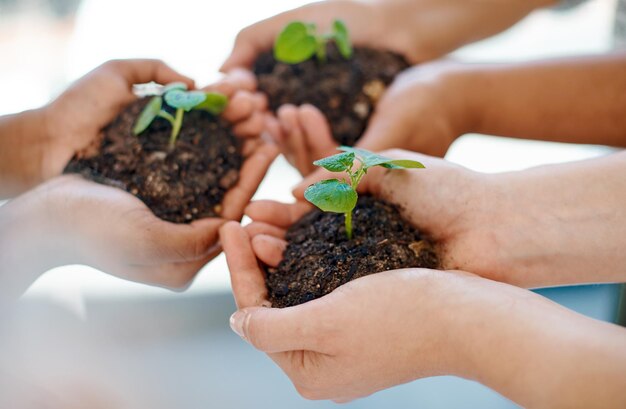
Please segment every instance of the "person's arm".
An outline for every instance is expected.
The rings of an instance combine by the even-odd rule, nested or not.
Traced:
[[[0,198],[13,196],[28,187],[34,186],[42,180],[42,168],[43,158],[52,145],[51,136],[47,129],[44,108],[0,117]]]
[[[626,146],[626,53],[618,53],[610,55],[561,59],[517,64],[468,66],[464,69],[451,72],[446,80],[448,89],[456,89],[465,101],[471,113],[464,131],[494,135],[562,142]]]
[[[278,34],[286,24],[294,20],[301,20],[314,23],[324,30],[329,27],[334,19],[341,19],[347,24],[353,42],[358,45],[391,50],[402,54],[414,64],[440,57],[464,45],[496,34],[510,27],[535,9],[556,4],[555,0],[516,0],[502,1],[456,0],[437,1],[429,0],[388,0],[362,1],[330,0],[312,3],[274,16],[245,28],[238,35],[231,54],[220,69],[225,72],[235,68],[250,68],[259,53],[271,49]]]
[[[310,399],[331,399],[342,402],[366,396],[382,389],[428,376],[454,375],[478,381],[526,407],[551,408],[623,407],[626,403],[626,330],[579,315],[531,292],[457,271],[440,271],[417,269],[390,271],[363,277],[348,283],[322,298],[298,306],[281,309],[267,308],[267,291],[257,257],[274,267],[280,259],[280,247],[262,245],[237,223],[227,223],[220,231],[230,270],[234,294],[239,310],[230,318],[233,330],[252,345],[265,352],[283,369],[303,396]]]

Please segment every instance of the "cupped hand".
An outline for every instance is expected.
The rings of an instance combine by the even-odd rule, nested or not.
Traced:
[[[269,248],[258,249],[249,236],[254,233],[235,223],[227,223],[220,232],[230,271],[233,290],[239,311],[232,316],[231,325],[234,331],[257,348],[267,353],[289,376],[299,393],[310,399],[330,399],[342,402],[366,396],[379,390],[427,376],[446,374],[463,374],[463,349],[454,347],[452,334],[455,330],[445,311],[450,309],[449,300],[465,292],[463,273],[443,272],[414,269],[391,271],[364,277],[345,284],[324,297],[298,306],[281,309],[268,308],[267,291],[257,257],[275,266],[281,255]]]
[[[415,269],[388,271],[359,278],[340,287],[324,297],[296,306],[282,309],[268,308],[267,292],[258,259],[273,267],[283,255],[280,246],[261,245],[260,237],[270,237],[278,232],[271,226],[257,224],[244,228],[235,223],[227,223],[220,231],[230,270],[234,295],[239,309],[230,319],[232,329],[256,348],[267,353],[285,372],[303,396],[310,399],[329,399],[344,402],[363,397],[382,389],[428,376],[455,375],[480,382],[525,407],[587,407],[601,401],[603,406],[612,407],[626,399],[623,380],[619,376],[626,366],[626,357],[622,347],[626,334],[622,328],[577,314],[529,291],[462,272]],[[581,369],[576,356],[592,360],[595,364]],[[596,383],[597,379],[616,380]]]
[[[185,83],[190,88],[194,87],[194,81],[178,73],[160,60],[114,60],[106,62],[78,80],[42,111],[44,115],[49,144],[42,158],[42,181],[60,174],[73,155],[98,140],[102,131],[120,112],[123,108],[137,98],[133,91],[133,85],[152,81],[163,84],[179,81]],[[249,73],[236,71],[204,89],[223,92],[231,100],[222,116],[234,124],[234,132],[243,137],[257,137],[263,129],[264,123],[260,113],[265,110],[266,102],[263,96],[250,92],[254,87],[254,79]]]
[[[400,74],[386,91],[377,105],[365,131],[355,146],[373,151],[396,148],[410,150],[436,156],[442,157],[457,137],[471,131],[473,112],[470,104],[464,103],[467,99],[462,79],[463,65],[449,62],[441,61],[414,67]],[[299,107],[292,105],[284,105],[278,111],[275,120],[269,119],[267,123],[267,130],[289,162],[293,165],[305,176],[316,170],[313,161],[336,153],[337,143],[333,138],[329,124],[322,113],[314,105],[306,104]]]
[[[494,209],[498,200],[497,190],[493,189],[489,175],[476,173],[441,159],[401,150],[381,152],[385,156],[401,159],[412,159],[422,162],[426,168],[411,170],[389,170],[381,168],[371,168],[359,186],[359,193],[372,195],[396,205],[405,219],[436,242],[442,268],[448,270],[460,270],[469,271],[486,277],[503,279],[499,248],[492,234],[494,225],[502,213]],[[270,201],[259,201],[251,203],[245,211],[253,220],[284,232],[306,212],[313,208],[304,198],[304,190],[313,183],[325,179],[335,178],[339,175],[320,169],[301,182],[293,192],[297,200],[296,204],[286,204]],[[500,225],[505,225],[506,218]]]
[[[466,44],[488,37],[506,29],[524,17],[535,8],[552,4],[552,0],[513,0],[505,2],[488,4],[472,1],[393,0],[367,1],[328,0],[316,2],[284,12],[246,27],[238,35],[231,53],[220,69],[225,72],[235,68],[250,68],[260,52],[270,50],[276,37],[288,22],[299,20],[317,24],[322,32],[327,32],[334,19],[342,19],[349,29],[350,37],[354,44],[393,51],[402,54],[412,63],[428,61],[442,56]]]
[[[208,218],[195,221],[189,225],[172,223],[158,219],[142,201],[123,190],[94,183],[76,175],[66,175],[55,178],[9,203],[12,208],[23,207],[26,213],[21,217],[41,220],[39,229],[48,233],[42,233],[43,247],[57,249],[51,252],[54,256],[47,268],[65,264],[85,264],[126,279],[174,289],[184,289],[204,265],[221,251],[218,242],[218,228],[228,220],[240,220],[246,207],[277,153],[274,146],[268,144],[255,147],[245,161],[237,184],[227,192],[222,203],[224,209],[220,218]]]

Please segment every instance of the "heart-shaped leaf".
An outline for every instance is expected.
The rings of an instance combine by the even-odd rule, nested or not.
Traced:
[[[307,60],[315,54],[317,46],[316,38],[311,33],[314,28],[302,22],[290,22],[283,30],[276,39],[274,46],[274,57],[278,60],[288,64],[296,64]]]
[[[333,178],[329,180],[324,180],[308,187],[304,194],[305,198],[323,211],[339,213],[348,213],[352,211],[356,205],[358,197],[357,192],[348,184]]]
[[[322,167],[332,172],[341,172],[346,171],[351,169],[356,155],[352,152],[343,152],[313,162],[314,165]]]
[[[133,134],[138,135],[145,131],[159,114],[161,110],[162,106],[162,98],[159,96],[154,96],[148,103],[138,117],[133,128]]]
[[[228,98],[223,94],[215,92],[208,92],[204,101],[194,107],[194,109],[203,110],[207,111],[214,115],[218,115],[222,113],[225,109],[228,104]]]
[[[345,24],[342,20],[335,20],[333,23],[332,32],[334,40],[341,55],[346,59],[350,59],[353,54],[353,48],[349,37],[348,30]]]
[[[188,112],[196,106],[203,102],[206,98],[206,94],[201,91],[184,91],[179,89],[175,89],[168,92],[164,95],[165,102],[170,106],[177,109],[182,109]]]

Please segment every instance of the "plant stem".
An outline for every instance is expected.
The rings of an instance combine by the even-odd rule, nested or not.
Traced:
[[[326,62],[326,48],[327,40],[323,37],[317,36],[319,37],[316,37],[317,44],[316,51],[316,56],[319,62],[324,63]]]
[[[184,110],[181,108],[177,108],[174,120],[172,123],[172,129],[170,138],[169,143],[169,148],[171,151],[174,147],[182,126],[182,122]]]
[[[352,211],[345,213],[345,227],[348,240],[352,240]]]

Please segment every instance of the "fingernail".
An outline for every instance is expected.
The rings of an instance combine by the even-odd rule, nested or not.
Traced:
[[[231,315],[230,320],[230,326],[233,331],[243,339],[245,340],[245,337],[243,327],[245,319],[246,313],[242,311],[237,311]]]

